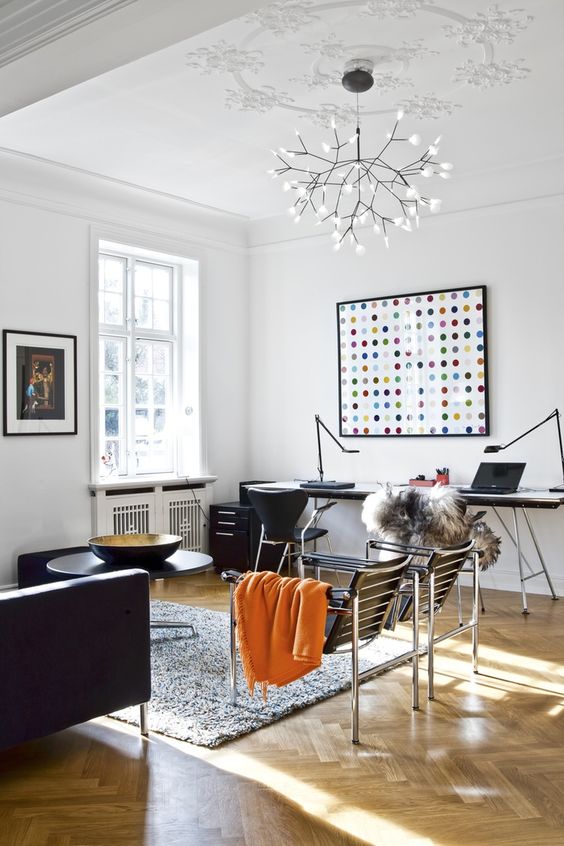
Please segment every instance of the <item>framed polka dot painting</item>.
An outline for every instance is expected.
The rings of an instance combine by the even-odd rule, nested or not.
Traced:
[[[489,434],[486,328],[486,286],[470,287],[337,303],[340,400],[340,435],[345,436],[389,437],[396,436],[483,436]]]

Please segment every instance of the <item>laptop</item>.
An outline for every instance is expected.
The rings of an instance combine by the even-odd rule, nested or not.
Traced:
[[[508,494],[517,492],[525,467],[525,463],[481,462],[471,486],[457,488],[460,492],[490,494]]]

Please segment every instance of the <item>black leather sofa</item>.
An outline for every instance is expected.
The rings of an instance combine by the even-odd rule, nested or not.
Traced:
[[[0,750],[37,738],[131,705],[141,705],[141,731],[146,734],[146,704],[150,697],[150,618],[148,573],[139,569],[118,572],[0,593]]]

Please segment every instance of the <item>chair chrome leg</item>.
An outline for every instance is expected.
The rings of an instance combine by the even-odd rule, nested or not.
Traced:
[[[473,557],[473,615],[472,642],[472,651],[473,673],[479,673],[478,660],[479,638],[479,603],[481,596],[479,582],[479,557],[477,552],[474,552]]]
[[[262,546],[265,532],[263,526],[261,526],[261,533],[255,561],[254,571],[256,572],[258,571],[258,567]]]
[[[235,705],[237,697],[236,680],[236,643],[235,628],[236,624],[234,610],[234,592],[235,586],[230,583],[230,669],[230,696],[231,704]]]
[[[457,605],[458,618],[459,626],[462,626],[463,624],[462,601],[461,598],[460,575],[459,575],[456,581]]]
[[[140,734],[143,736],[148,736],[149,732],[148,727],[148,703],[140,703]]]
[[[358,595],[353,597],[352,608],[352,642],[351,665],[352,674],[351,685],[351,740],[353,744],[359,744],[359,601]]]
[[[427,657],[428,663],[428,699],[434,699],[434,620],[435,588],[435,574],[432,570],[429,576],[429,590],[428,599],[429,603],[428,626],[428,653]]]
[[[413,578],[413,642],[412,646],[414,653],[412,660],[412,707],[415,711],[419,709],[419,573],[414,571]]]
[[[286,555],[289,545],[290,544],[286,544],[283,551],[276,573],[279,574],[283,566]]]

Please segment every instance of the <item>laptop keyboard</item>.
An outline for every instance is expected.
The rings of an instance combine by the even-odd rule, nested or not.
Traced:
[[[503,495],[508,494],[515,493],[517,489],[511,488],[503,488],[481,487],[478,486],[474,487],[466,487],[457,489],[461,492],[470,493],[476,493],[489,494],[494,495],[499,494]]]

